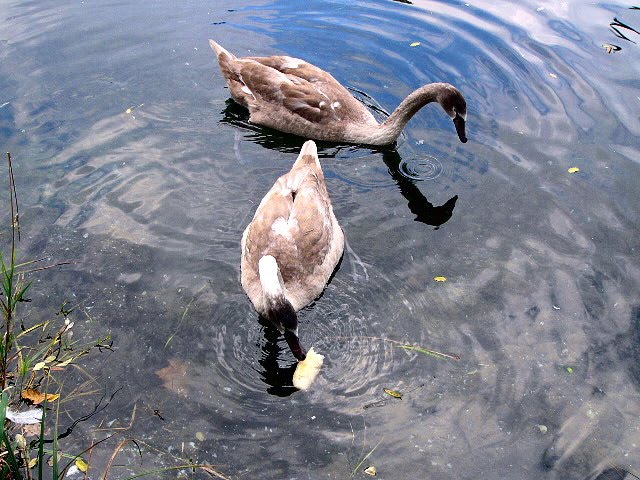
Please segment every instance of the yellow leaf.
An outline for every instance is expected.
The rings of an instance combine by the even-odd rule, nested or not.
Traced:
[[[29,461],[28,468],[33,468],[37,465],[38,461],[38,460],[37,456]]]
[[[205,435],[201,432],[199,431],[195,433],[195,435],[196,439],[201,442],[205,440]]]
[[[55,360],[56,358],[56,356],[52,355],[50,356],[48,356],[44,361],[45,363],[49,363]]]
[[[422,43],[420,42],[414,42],[410,44],[410,47],[415,47],[420,45]]]
[[[572,367],[566,367],[566,371],[571,374],[574,371]]]
[[[71,358],[70,358],[66,360],[57,364],[58,367],[65,367],[69,365],[73,359]]]
[[[444,282],[448,279],[446,277],[442,276],[438,276],[434,277],[434,280],[438,282]]]
[[[371,476],[375,476],[377,475],[377,471],[375,467],[374,466],[370,466],[364,470],[364,473]]]
[[[89,466],[88,465],[82,458],[78,458],[75,460],[75,464],[78,469],[79,470],[84,473],[87,472]]]
[[[571,173],[575,173],[580,171],[581,170],[577,167],[572,167],[568,169],[568,172]]]
[[[132,110],[131,108],[127,108],[126,113],[129,114],[133,111]]]
[[[42,369],[46,367],[46,363],[44,362],[39,362],[33,367],[33,371],[37,371]]]
[[[387,388],[383,388],[383,391],[387,394],[393,397],[398,399],[402,399],[402,395],[401,393]]]
[[[42,393],[37,390],[33,389],[26,389],[21,392],[21,396],[24,400],[28,400],[34,404],[39,404],[46,400],[50,402],[57,400],[61,396],[58,394],[52,394]]]

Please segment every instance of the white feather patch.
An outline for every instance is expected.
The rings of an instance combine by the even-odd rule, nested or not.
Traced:
[[[300,65],[301,64],[293,60],[291,60],[286,62],[281,65],[281,68],[285,69],[295,69],[299,67]]]
[[[342,107],[340,106],[342,105],[338,102],[333,102],[331,105],[332,110],[333,109]]]
[[[266,255],[259,259],[258,268],[259,266],[259,276],[262,289],[264,294],[273,296],[278,295],[283,291],[278,274],[279,270],[275,258],[270,255]]]
[[[283,217],[278,217],[274,222],[271,227],[271,228],[276,235],[279,235],[287,239],[292,240],[293,238],[290,229],[297,225],[297,220],[291,218],[288,223]]]

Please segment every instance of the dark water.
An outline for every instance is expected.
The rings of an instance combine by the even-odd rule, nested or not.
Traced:
[[[82,362],[95,393],[64,405],[63,426],[92,409],[103,393],[118,391],[107,408],[77,426],[62,448],[76,453],[112,432],[117,436],[92,452],[92,475],[100,476],[118,439],[136,437],[143,449],[142,461],[131,443],[121,451],[110,479],[145,469],[182,464],[182,459],[213,463],[232,478],[291,479],[349,478],[358,462],[378,444],[363,466],[376,465],[379,478],[620,479],[640,473],[640,214],[640,119],[640,11],[625,2],[497,2],[289,1],[154,2],[153,7],[136,2],[98,1],[55,2],[38,0],[0,3],[0,144],[12,152],[22,210],[22,254],[26,259],[46,255],[76,263],[36,275],[28,322],[56,310],[64,299],[78,306],[76,336],[92,338],[111,332],[114,352],[90,355]],[[334,209],[350,245],[333,280],[319,300],[301,313],[301,338],[327,356],[322,372],[310,393],[294,392],[290,382],[294,361],[281,338],[260,324],[239,283],[240,237],[264,193],[292,163],[302,140],[248,125],[244,112],[231,104],[206,39],[213,38],[238,55],[287,54],[306,59],[327,70],[368,104],[388,113],[414,88],[434,80],[454,83],[467,97],[469,143],[459,144],[450,120],[435,107],[424,108],[409,124],[394,151],[323,143],[320,152]],[[392,339],[460,356],[460,361],[444,360],[399,349]],[[401,401],[384,396],[385,386],[406,393]],[[96,430],[128,426],[135,405],[136,416],[128,430]],[[175,478],[179,471],[155,474],[155,478]]]

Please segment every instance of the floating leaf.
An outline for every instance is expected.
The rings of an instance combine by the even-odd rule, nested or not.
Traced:
[[[602,46],[607,52],[609,54],[622,50],[620,49],[622,48],[616,45],[605,43],[606,44],[602,44]]]
[[[556,79],[558,78],[556,74],[554,73],[549,73],[549,76],[552,78]]]
[[[203,442],[205,439],[205,435],[201,432],[199,431],[195,433],[195,436],[198,441]]]
[[[36,458],[33,458],[29,461],[28,468],[32,469],[33,468],[37,465],[38,461],[38,457],[34,457]]]
[[[547,433],[548,430],[547,426],[541,424],[537,425],[537,426],[541,433]]]
[[[568,169],[568,173],[576,173],[580,171],[579,167],[572,167]]]
[[[75,464],[79,471],[83,472],[83,473],[87,472],[89,466],[88,465],[82,458],[78,458],[75,460]]]
[[[402,399],[402,393],[401,393],[397,391],[386,388],[383,388],[383,391],[387,394],[393,397],[398,399]]]
[[[131,108],[127,108],[125,112],[125,113],[129,114],[133,111],[132,110]]]
[[[434,280],[438,282],[444,282],[448,279],[446,277],[442,276],[438,276],[434,277]]]
[[[420,42],[414,42],[410,44],[410,47],[415,47],[420,45],[422,43]]]
[[[42,393],[37,390],[33,389],[26,389],[21,392],[21,396],[24,400],[28,400],[34,404],[39,404],[46,400],[50,402],[57,400],[61,396],[58,394],[52,394]]]
[[[566,371],[571,374],[574,372],[573,368],[569,366],[570,367],[566,367]]]
[[[52,355],[48,356],[44,361],[45,363],[49,363],[55,360],[56,358],[56,356]]]
[[[364,473],[371,476],[375,476],[377,475],[377,471],[375,467],[374,466],[370,466],[364,470]]]
[[[46,363],[44,362],[39,362],[33,367],[33,371],[38,371],[46,367]]]

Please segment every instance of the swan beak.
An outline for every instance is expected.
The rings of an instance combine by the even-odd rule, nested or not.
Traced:
[[[466,143],[467,141],[466,133],[465,128],[465,121],[463,117],[456,113],[456,115],[453,119],[453,122],[455,126],[457,134],[458,134],[459,138],[462,143]]]
[[[306,359],[306,352],[301,345],[298,337],[295,332],[290,330],[286,329],[284,333],[285,340],[286,340],[288,345],[294,356],[298,361],[302,361]]]

